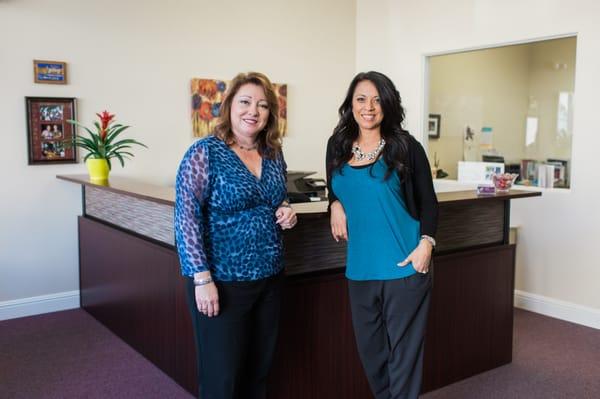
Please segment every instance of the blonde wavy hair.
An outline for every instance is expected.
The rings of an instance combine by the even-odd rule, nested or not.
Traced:
[[[265,128],[259,133],[257,139],[258,151],[261,155],[271,159],[275,158],[281,150],[281,141],[282,135],[279,129],[279,106],[274,87],[266,75],[257,72],[239,73],[231,82],[229,88],[221,105],[218,122],[215,128],[215,135],[229,145],[235,141],[232,129],[230,116],[233,99],[241,87],[246,84],[253,84],[262,88],[265,94],[268,105],[269,115]]]

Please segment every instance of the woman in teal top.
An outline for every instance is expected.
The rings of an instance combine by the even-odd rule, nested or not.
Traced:
[[[344,165],[340,172],[335,173],[332,182],[333,191],[341,202],[348,217],[348,247],[346,277],[351,280],[386,280],[407,277],[415,273],[414,267],[397,267],[398,262],[405,259],[418,245],[420,234],[420,223],[411,217],[407,210],[400,187],[400,180],[397,173],[392,173],[388,179],[384,179],[387,168],[382,157],[373,163],[360,166]]]
[[[340,120],[328,143],[326,164],[328,176],[332,234],[335,240],[346,239],[348,243],[347,274],[353,323],[359,353],[375,399],[417,398],[420,391],[424,336],[431,288],[431,255],[435,242],[438,209],[429,164],[422,146],[401,126],[404,119],[404,112],[398,92],[389,78],[378,72],[359,73],[351,83],[346,97],[339,111]]]

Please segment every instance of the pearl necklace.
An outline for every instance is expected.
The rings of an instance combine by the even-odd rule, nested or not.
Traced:
[[[352,152],[356,161],[359,162],[366,159],[370,161],[374,160],[382,150],[385,145],[385,139],[381,138],[378,146],[373,151],[366,153],[362,151],[358,144],[355,144],[352,148]]]

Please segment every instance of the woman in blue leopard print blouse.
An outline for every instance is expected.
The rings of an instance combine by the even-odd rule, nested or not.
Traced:
[[[266,76],[258,73],[236,75],[221,106],[219,122],[213,135],[195,142],[186,153],[179,167],[176,184],[175,225],[176,243],[183,275],[188,277],[187,292],[196,340],[199,392],[201,399],[265,398],[266,394],[266,381],[275,347],[279,321],[282,268],[282,229],[292,228],[298,222],[295,213],[286,201],[286,166],[281,149],[281,135],[278,128],[278,102],[272,85]]]

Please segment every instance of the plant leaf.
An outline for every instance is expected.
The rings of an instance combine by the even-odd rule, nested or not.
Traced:
[[[120,126],[115,126],[113,127],[107,132],[106,141],[107,144],[111,143],[119,134],[131,126],[127,126],[119,125]]]
[[[85,126],[74,120],[67,120],[67,122],[72,124],[87,131],[87,132],[90,136],[94,136],[97,135],[90,130],[90,129]],[[75,134],[79,136],[81,136],[77,134],[77,133]]]
[[[122,156],[118,153],[115,153],[115,157],[120,161],[122,167],[124,167],[124,160]]]

